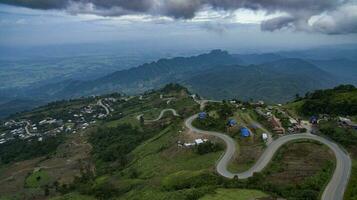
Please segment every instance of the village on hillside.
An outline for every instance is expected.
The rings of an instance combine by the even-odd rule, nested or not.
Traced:
[[[15,139],[26,139],[36,137],[38,141],[42,141],[44,137],[49,136],[54,136],[58,134],[64,134],[62,133],[73,134],[82,131],[86,129],[90,126],[94,124],[99,120],[103,120],[111,114],[109,113],[115,110],[111,108],[111,104],[115,103],[118,99],[111,97],[107,98],[104,98],[76,108],[72,108],[68,111],[57,117],[32,117],[20,119],[9,119],[4,122],[0,125],[0,130],[2,130],[0,137],[0,144],[6,143],[8,141]]]

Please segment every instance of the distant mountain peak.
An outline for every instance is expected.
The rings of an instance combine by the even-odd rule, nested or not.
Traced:
[[[228,51],[223,50],[219,49],[213,49],[215,50],[211,50],[208,54],[220,54],[229,55]]]

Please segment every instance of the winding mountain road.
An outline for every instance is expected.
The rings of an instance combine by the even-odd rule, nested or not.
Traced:
[[[226,151],[221,157],[217,164],[216,169],[219,174],[225,177],[229,178],[233,178],[236,176],[240,179],[245,179],[251,177],[255,172],[259,172],[263,170],[268,164],[270,162],[274,155],[281,146],[291,141],[302,139],[314,140],[324,144],[330,148],[334,153],[336,157],[336,167],[333,175],[330,181],[326,187],[321,198],[323,200],[342,200],[344,192],[346,188],[351,171],[351,160],[348,154],[338,146],[338,145],[331,141],[316,135],[305,133],[283,136],[269,144],[264,152],[255,164],[248,170],[244,172],[240,173],[233,173],[227,170],[228,163],[232,158],[236,150],[236,144],[234,140],[226,134],[218,132],[201,130],[194,127],[192,125],[193,120],[197,118],[199,114],[195,114],[185,120],[185,126],[190,130],[197,133],[209,135],[217,137],[223,140],[226,144]]]
[[[102,101],[102,99],[98,100],[97,104],[105,109],[106,113],[106,115],[109,115],[110,114],[110,110],[109,109]]]
[[[165,112],[173,112],[171,113],[175,116],[180,116],[176,111],[175,109],[169,108],[170,109],[165,109],[161,110],[160,114],[159,115],[156,119],[149,120],[145,120],[145,122],[155,122],[161,119],[163,116]],[[137,116],[136,115],[137,120],[141,120],[139,119],[145,114],[141,114]]]

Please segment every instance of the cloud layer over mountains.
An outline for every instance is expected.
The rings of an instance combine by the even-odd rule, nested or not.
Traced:
[[[135,14],[144,14],[171,17],[177,19],[191,19],[203,8],[211,8],[217,10],[224,10],[228,12],[240,9],[261,10],[270,13],[281,13],[281,16],[266,20],[261,23],[262,30],[269,31],[274,31],[278,29],[289,28],[299,31],[316,32],[320,32],[330,34],[340,34],[357,33],[357,4],[356,0],[0,0],[1,3],[37,9],[54,9],[65,10],[72,14],[93,14],[101,16],[117,16]]]

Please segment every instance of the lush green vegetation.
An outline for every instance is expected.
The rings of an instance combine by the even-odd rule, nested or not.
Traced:
[[[317,199],[324,185],[332,173],[333,164],[319,160],[317,169],[313,168],[313,174],[298,174],[301,180],[289,182],[289,177],[294,175],[286,165],[299,163],[288,159],[299,157],[299,162],[317,160],[304,149],[285,147],[279,150],[271,165],[264,171],[247,180],[229,180],[222,177],[215,172],[215,163],[222,153],[223,147],[220,143],[207,142],[192,148],[179,147],[177,141],[192,141],[192,136],[183,132],[183,117],[172,117],[171,112],[161,120],[154,123],[140,123],[136,116],[142,113],[148,113],[147,117],[156,117],[160,110],[166,108],[176,108],[181,116],[190,116],[198,111],[198,107],[187,94],[187,90],[178,85],[171,84],[158,92],[152,91],[144,94],[142,99],[135,97],[127,101],[119,101],[114,103],[112,116],[100,121],[87,131],[81,134],[82,145],[88,146],[87,140],[92,148],[92,158],[81,161],[81,167],[73,182],[65,184],[51,181],[48,185],[49,178],[43,170],[30,174],[24,183],[28,189],[41,188],[41,193],[48,187],[51,196],[62,195],[54,200],[88,199],[109,200],[123,199],[134,200],[159,199],[183,200],[214,199],[229,199],[233,196],[239,194],[242,199],[257,196],[268,196],[263,191],[274,197],[282,197],[290,199]],[[227,131],[227,119],[238,119],[244,126],[252,124],[257,116],[251,114],[252,110],[248,109],[237,115],[233,106],[227,103],[209,103],[205,110],[210,115],[204,120],[194,120],[194,125],[203,129]],[[71,102],[60,102],[48,105],[52,107],[43,109],[37,113],[60,113],[62,109],[72,107]],[[246,142],[256,145],[255,141],[262,143],[260,136],[261,132],[257,132],[256,137],[246,138]],[[172,101],[168,106],[165,97],[174,97]],[[328,151],[319,145],[313,149],[321,149],[324,154]],[[83,106],[80,102],[73,101],[73,106]],[[68,147],[79,148],[75,145],[68,141]],[[94,161],[95,165],[85,165],[85,163]],[[59,159],[63,159],[62,154],[58,154]],[[286,175],[279,177],[282,173],[288,173]],[[299,152],[298,156],[291,153]],[[316,167],[316,162],[310,165]],[[280,185],[281,180],[286,181]],[[164,98],[160,98],[161,93]],[[302,168],[300,164],[297,168]]]
[[[268,192],[274,196],[278,196],[290,199],[306,199],[317,200],[323,189],[325,184],[329,181],[334,169],[334,164],[330,157],[326,156],[327,148],[315,142],[300,142],[285,145],[277,152],[269,166],[261,173],[257,173],[252,177],[245,180],[232,180],[224,183],[226,188],[245,188],[261,190],[267,192]],[[314,174],[307,175],[303,168],[310,165],[305,161],[311,159],[315,160],[313,165],[316,169]],[[289,171],[289,166],[292,162],[295,166],[294,171]],[[320,152],[318,154],[314,154],[316,147],[320,147]],[[298,170],[302,174],[297,174]]]
[[[338,126],[337,122],[333,121],[321,121],[319,124],[319,129],[321,133],[325,135],[344,146],[347,148],[354,146],[357,144],[357,131],[350,129],[346,129]]]
[[[343,128],[338,126],[337,122],[333,121],[323,121],[319,123],[319,129],[321,133],[327,136],[340,144],[346,148],[349,152],[351,156],[352,160],[352,166],[350,178],[349,182],[344,198],[346,200],[356,200],[357,198],[357,187],[356,189],[357,181],[357,151],[356,147],[357,141],[357,133],[355,130]]]
[[[210,141],[208,141],[203,143],[202,143],[198,145],[195,149],[196,152],[201,155],[208,153],[220,151],[224,149],[223,146],[218,143],[214,143]]]
[[[262,192],[257,190],[239,189],[226,189],[220,188],[216,190],[214,194],[208,194],[201,198],[199,199],[202,200],[248,200],[266,197],[268,197],[268,195]]]
[[[210,172],[205,170],[201,171],[181,171],[171,174],[163,179],[162,183],[162,187],[166,189],[167,190],[178,190],[192,188],[198,188],[204,186],[214,186],[221,183],[223,181],[222,180],[219,176],[215,175]]]
[[[185,91],[183,92],[189,93],[189,92],[186,87],[183,87],[182,85],[175,83],[170,83],[166,85],[159,91],[165,93],[178,92]]]
[[[46,171],[40,170],[35,172],[34,172],[27,177],[25,181],[25,187],[34,188],[42,187],[50,183],[50,178]]]
[[[194,126],[200,129],[206,130],[219,131],[225,131],[226,127],[226,124],[221,119],[210,116],[208,116],[204,119],[195,119],[192,124]]]
[[[193,121],[193,126],[194,126],[201,129],[225,132],[227,127],[228,119],[229,117],[233,115],[235,109],[232,105],[227,103],[227,102],[222,103],[208,103],[205,109],[208,114],[206,118],[204,119],[197,119]]]
[[[130,152],[139,144],[153,135],[152,130],[141,131],[137,128],[127,124],[121,124],[114,128],[99,128],[90,135],[89,140],[93,147],[93,154],[97,160],[98,166],[97,164],[98,169],[105,168],[109,166],[100,164],[103,163],[115,162],[117,164],[108,169],[104,169],[108,172],[108,170],[116,170],[124,167],[129,161],[127,155]]]
[[[357,88],[351,85],[341,85],[332,89],[322,90],[318,90],[312,93],[307,93],[303,99],[304,102],[301,108],[300,112],[305,115],[321,114],[342,115],[357,115]]]
[[[353,160],[352,165],[351,175],[350,177],[349,184],[346,191],[345,192],[344,199],[347,200],[356,200],[357,198],[357,160]]]
[[[54,152],[59,145],[64,141],[64,137],[58,136],[54,137],[45,137],[42,142],[36,139],[28,140],[12,140],[4,144],[0,145],[0,164],[6,164],[12,162],[24,160],[42,156],[48,155]]]
[[[85,195],[81,195],[77,193],[71,193],[58,197],[51,198],[50,200],[95,200],[95,198],[90,196]]]

